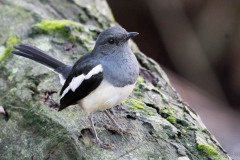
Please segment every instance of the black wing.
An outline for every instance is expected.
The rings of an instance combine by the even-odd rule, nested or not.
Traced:
[[[88,66],[80,65],[74,66],[71,73],[69,75],[60,93],[61,98],[60,100],[60,104],[59,111],[60,111],[69,106],[77,103],[77,101],[78,101],[85,97],[95,89],[97,88],[102,81],[103,79],[103,73],[102,71],[96,74],[94,74],[89,78],[88,79],[84,79],[74,92],[70,88],[65,94],[64,92],[68,86],[69,86],[72,81],[72,79],[78,76],[83,74],[86,75],[95,67],[98,65],[91,65],[86,65]]]

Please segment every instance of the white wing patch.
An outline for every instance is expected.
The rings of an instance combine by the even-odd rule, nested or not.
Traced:
[[[82,75],[75,77],[74,77],[69,85],[70,88],[74,93],[75,91],[80,85],[85,78],[85,76],[83,73]]]
[[[94,75],[99,73],[103,71],[102,65],[100,64],[96,66],[85,76],[85,79],[89,79]]]
[[[63,92],[60,98],[63,98],[67,93],[70,89],[74,92],[75,92],[75,91],[81,84],[85,79],[89,79],[94,75],[99,74],[97,73],[103,72],[103,69],[101,64],[100,64],[96,66],[91,70],[90,71],[87,75],[83,74],[82,74],[78,76],[73,78],[69,85]]]

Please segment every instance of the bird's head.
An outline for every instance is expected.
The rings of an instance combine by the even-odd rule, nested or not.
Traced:
[[[114,50],[119,47],[123,46],[128,43],[128,40],[133,37],[139,34],[136,32],[128,32],[123,28],[119,26],[115,26],[107,29],[100,33],[96,41],[94,49],[95,50],[102,52],[110,52]]]

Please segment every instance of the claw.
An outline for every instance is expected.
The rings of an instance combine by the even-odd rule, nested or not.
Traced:
[[[99,139],[95,139],[94,142],[102,148],[105,149],[113,149],[114,147],[114,145],[110,143],[105,143]]]
[[[94,137],[95,135],[95,140],[93,141],[101,147],[101,148],[108,149],[113,149],[114,147],[114,145],[112,144],[105,143],[101,141],[98,137],[95,127],[93,121],[91,113],[89,116],[89,120],[90,120],[93,131]]]
[[[131,134],[130,131],[130,129],[124,129],[120,127],[117,123],[111,116],[108,112],[109,111],[105,110],[106,115],[107,115],[114,125],[114,127],[109,126],[105,125],[104,126],[107,130],[114,131],[122,135],[127,134]]]
[[[113,127],[108,125],[104,125],[104,128],[110,131],[111,131],[121,134],[122,136],[125,135],[130,135],[131,134],[131,130],[129,129],[124,129],[120,127],[115,127],[117,126]]]

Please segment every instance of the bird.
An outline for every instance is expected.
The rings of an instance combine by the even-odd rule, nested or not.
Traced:
[[[137,79],[139,75],[139,64],[136,57],[130,47],[128,41],[140,33],[134,32],[128,32],[120,26],[114,26],[102,31],[98,36],[92,51],[86,53],[72,65],[68,65],[42,51],[36,47],[25,44],[20,44],[14,47],[15,49],[12,53],[35,61],[51,69],[59,75],[60,83],[62,84],[62,88],[60,92],[60,100],[59,111],[60,111],[71,105],[78,104],[84,110],[90,121],[96,143],[101,147],[108,148],[110,145],[100,140],[96,131],[93,120],[93,114],[96,112],[105,112],[118,132],[123,133],[127,132],[119,126],[117,122],[113,119],[108,111],[111,108],[118,105],[130,95],[134,88]]]

